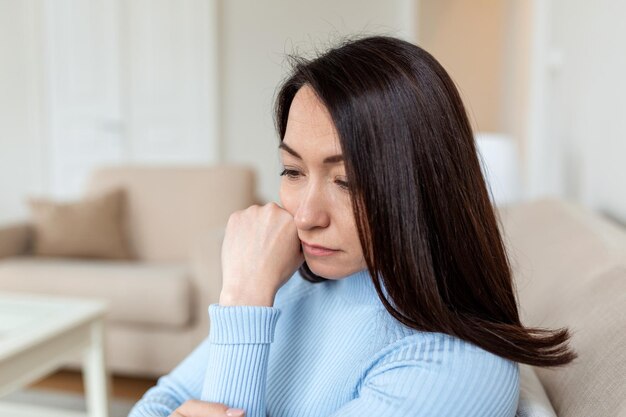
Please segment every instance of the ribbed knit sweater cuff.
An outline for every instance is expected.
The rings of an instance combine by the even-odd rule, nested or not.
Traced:
[[[211,329],[209,335],[209,342],[216,344],[265,344],[273,342],[276,323],[281,313],[280,308],[264,306],[222,306],[218,304],[210,304],[208,308]]]

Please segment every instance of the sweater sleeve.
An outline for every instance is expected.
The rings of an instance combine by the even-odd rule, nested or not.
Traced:
[[[222,306],[218,304],[210,304],[209,311],[211,323],[208,348],[208,358],[204,383],[200,399],[204,401],[222,403],[234,408],[240,408],[246,410],[246,417],[266,417],[266,394],[267,370],[270,346],[273,341],[276,324],[281,312],[280,308],[265,306]]]
[[[208,309],[211,322],[209,334],[187,357],[168,374],[159,378],[156,385],[150,388],[132,408],[128,417],[166,417],[187,400],[194,399],[225,404],[232,407],[246,409],[246,417],[265,416],[266,405],[265,400],[269,346],[273,339],[276,323],[281,311],[275,307],[249,306],[221,306],[217,304],[211,304]]]
[[[500,357],[478,348],[466,348],[461,352],[456,350],[455,355],[445,355],[442,344],[446,342],[440,337],[419,344],[403,342],[380,357],[363,378],[358,388],[358,394],[356,398],[344,404],[327,417],[354,417],[368,415],[382,417],[402,416],[407,417],[428,417],[432,416],[445,417],[515,417],[519,398],[519,369],[517,363]]]

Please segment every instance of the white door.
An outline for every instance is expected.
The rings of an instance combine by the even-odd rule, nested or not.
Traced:
[[[215,24],[213,2],[205,0],[136,0],[125,3],[128,22],[125,47],[128,58],[128,74],[130,157],[135,161],[147,162],[204,163],[218,161],[217,130],[218,124],[216,55],[217,35]]]
[[[104,164],[129,163],[213,163],[218,161],[217,50],[217,34],[214,2],[201,0],[48,0],[43,2],[46,88],[48,98],[45,108],[48,122],[51,192],[57,196],[74,198],[82,193],[84,184],[93,169]]]
[[[43,38],[45,55],[44,66],[46,99],[45,112],[48,122],[48,153],[50,160],[49,185],[54,196],[72,197],[79,192],[86,177],[94,167],[104,163],[124,161],[124,117],[121,110],[119,17],[118,2],[108,0],[56,0],[43,2],[43,17],[44,25]]]

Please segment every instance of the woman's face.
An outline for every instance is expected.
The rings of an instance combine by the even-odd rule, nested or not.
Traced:
[[[330,116],[323,104],[319,101],[311,87],[305,84],[296,94],[290,106],[285,136],[279,147],[284,172],[281,178],[280,191],[281,204],[294,218],[305,259],[312,272],[324,278],[333,279],[341,278],[367,268],[358,236],[351,204],[344,164],[342,158],[339,140]],[[315,252],[307,247],[306,243],[332,249],[326,252]]]

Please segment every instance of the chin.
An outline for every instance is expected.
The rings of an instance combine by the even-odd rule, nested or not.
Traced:
[[[345,268],[345,264],[340,266],[336,263],[326,263],[322,261],[315,259],[306,259],[307,264],[309,268],[314,274],[326,279],[333,280],[338,280],[343,278],[353,273],[352,269]]]

